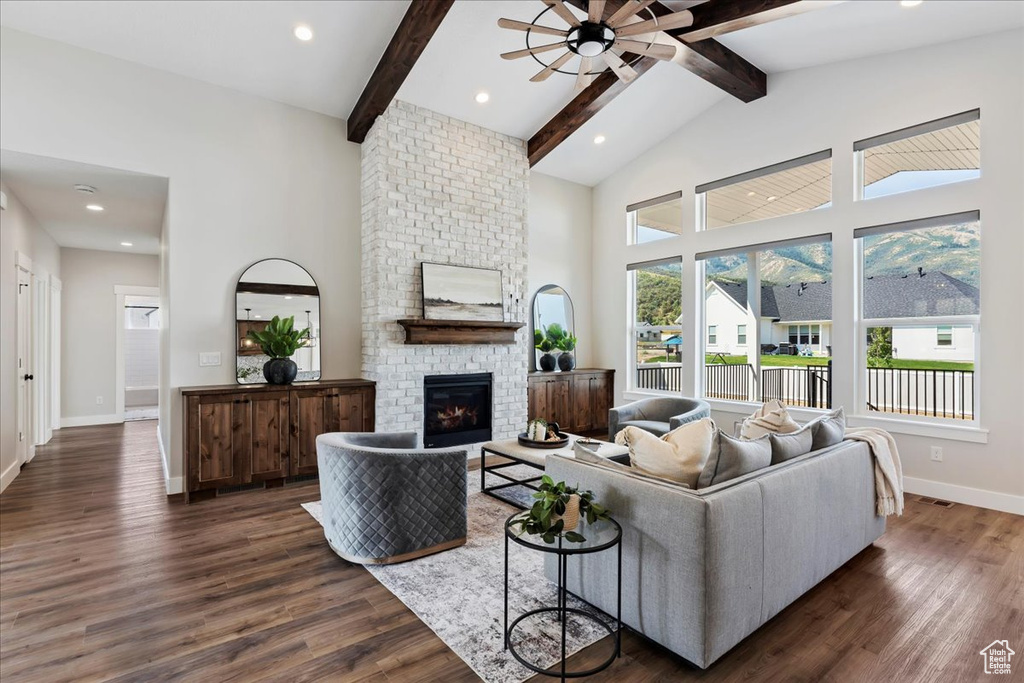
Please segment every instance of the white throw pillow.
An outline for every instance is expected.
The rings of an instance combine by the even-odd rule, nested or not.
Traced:
[[[754,440],[768,434],[785,434],[797,431],[800,427],[789,415],[786,405],[776,399],[766,403],[749,417],[743,420],[740,430],[740,439]]]
[[[631,466],[645,473],[679,482],[694,488],[710,454],[717,431],[714,421],[708,417],[681,426],[660,438],[640,428],[628,426],[616,435],[616,443],[629,447]]]

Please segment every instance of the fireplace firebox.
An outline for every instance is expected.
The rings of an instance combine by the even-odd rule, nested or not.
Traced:
[[[492,373],[441,375],[424,377],[424,447],[429,448],[447,447],[489,441],[492,437],[491,409]]]

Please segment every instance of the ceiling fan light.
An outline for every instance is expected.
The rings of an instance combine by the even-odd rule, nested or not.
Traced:
[[[579,43],[576,50],[579,55],[587,57],[594,57],[598,56],[604,52],[606,48],[604,43],[599,41],[588,41]]]

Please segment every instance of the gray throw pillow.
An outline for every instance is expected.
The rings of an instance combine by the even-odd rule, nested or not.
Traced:
[[[812,450],[819,450],[840,443],[844,437],[846,425],[844,409],[840,407],[814,421],[812,428],[813,435],[812,444]]]
[[[751,472],[768,467],[772,460],[772,449],[768,434],[754,440],[745,440],[734,438],[719,431],[708,460],[698,479],[698,488],[704,488],[730,480]]]
[[[788,434],[770,434],[771,448],[771,464],[775,465],[808,453],[812,450],[813,434],[813,428],[809,425],[795,432]]]

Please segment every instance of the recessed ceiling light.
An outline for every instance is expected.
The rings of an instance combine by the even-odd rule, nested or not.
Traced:
[[[901,0],[901,6],[907,8],[915,7],[922,4],[923,0]]]
[[[285,301],[286,300],[290,300],[294,298],[293,297],[289,295],[284,296]]]
[[[594,139],[594,143],[599,145],[604,143],[606,139],[607,138],[603,135],[597,135]]]
[[[120,244],[125,247],[129,247],[133,246],[133,243],[132,242],[122,241]]]
[[[308,25],[299,25],[295,27],[294,32],[295,37],[301,41],[306,42],[311,41],[313,37],[313,31]]]
[[[748,197],[754,196],[755,194],[755,192],[753,191],[749,191],[747,194]]]
[[[775,196],[768,196],[767,199],[767,201],[774,201],[778,198]]]
[[[253,314],[253,317],[258,319],[262,317],[261,316],[260,314]]]
[[[96,204],[90,204],[84,207],[91,211],[98,212],[104,211],[104,207],[100,205]]]
[[[489,101],[490,97],[488,92],[482,91],[475,94],[475,101],[478,103],[483,104]]]

